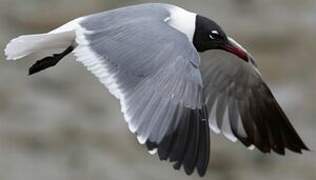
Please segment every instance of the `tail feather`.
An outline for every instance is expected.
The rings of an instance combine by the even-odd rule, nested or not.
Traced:
[[[82,18],[78,18],[73,20],[47,33],[39,34],[23,35],[15,39],[11,40],[8,44],[5,49],[5,54],[8,60],[16,60],[32,54],[37,53],[48,50],[56,50],[65,49],[73,45],[76,37],[76,30],[78,27]]]
[[[70,46],[73,42],[75,38],[75,32],[73,31],[69,31],[65,32],[55,33],[40,34],[28,35],[24,35],[10,41],[8,45],[6,46],[5,50],[5,54],[7,58],[7,60],[16,60],[24,57],[34,53],[40,52],[44,50],[63,49],[64,49]]]

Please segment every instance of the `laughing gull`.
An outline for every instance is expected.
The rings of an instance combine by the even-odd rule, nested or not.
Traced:
[[[62,58],[71,53],[75,55],[77,60],[96,76],[115,97],[119,99],[121,106],[121,110],[131,132],[135,133],[139,142],[145,144],[151,154],[157,153],[160,159],[172,162],[177,170],[182,167],[189,176],[196,170],[200,176],[204,176],[208,167],[210,148],[210,129],[216,133],[223,133],[225,137],[234,142],[239,141],[250,149],[256,148],[264,153],[275,152],[284,156],[286,149],[299,153],[308,149],[291,124],[262,78],[252,57],[243,47],[225,33],[219,25],[210,19],[170,4],[151,3],[125,7],[78,18],[48,33],[22,36],[12,40],[5,49],[5,53],[8,60],[15,60],[47,50],[56,50],[56,53],[36,62],[29,70],[29,74],[33,74],[57,64]],[[208,50],[224,52],[228,55],[216,55],[203,60],[207,64],[202,66],[199,54]]]

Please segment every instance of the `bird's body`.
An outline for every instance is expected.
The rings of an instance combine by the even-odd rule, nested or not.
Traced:
[[[226,137],[234,142],[238,140],[248,147],[256,147],[263,152],[268,152],[272,150],[283,155],[285,147],[295,152],[300,152],[307,149],[276,101],[261,76],[252,58],[247,51],[225,33],[214,21],[176,6],[167,4],[152,3],[125,7],[79,18],[72,21],[46,34],[22,36],[10,42],[5,51],[7,59],[19,59],[28,55],[50,49],[66,49],[64,52],[47,57],[33,65],[30,71],[30,75],[56,64],[66,55],[73,52],[79,62],[85,65],[109,90],[120,101],[123,114],[131,131],[136,134],[140,143],[145,144],[151,153],[157,152],[161,160],[169,160],[175,163],[174,167],[178,169],[183,166],[187,174],[192,174],[195,168],[201,176],[205,174],[209,160],[210,136],[209,128],[217,133],[222,132]],[[225,57],[215,56],[208,60],[205,66],[201,67],[199,52],[214,49],[223,50],[232,54]]]

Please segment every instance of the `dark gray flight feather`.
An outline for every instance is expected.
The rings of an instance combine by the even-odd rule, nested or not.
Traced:
[[[235,56],[222,51],[214,51],[209,54],[212,58],[201,62],[202,72],[204,87],[204,92],[206,97],[206,101],[209,111],[214,107],[214,101],[218,101],[216,108],[216,124],[211,124],[211,126],[217,126],[224,133],[230,133],[247,146],[253,145],[266,154],[272,150],[279,154],[284,154],[286,148],[300,154],[302,150],[309,150],[303,142],[276,101],[272,93],[262,79],[260,74],[252,64],[242,61]],[[227,111],[229,124],[225,131],[223,126],[224,117],[223,112]],[[227,132],[228,128],[231,132]]]

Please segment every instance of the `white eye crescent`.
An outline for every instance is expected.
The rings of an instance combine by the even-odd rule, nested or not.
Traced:
[[[219,35],[219,32],[216,30],[211,31],[212,34],[216,34]]]
[[[213,35],[219,35],[219,32],[217,30],[213,30],[213,32],[212,30],[210,35],[209,33],[209,38],[211,39],[215,39]]]

